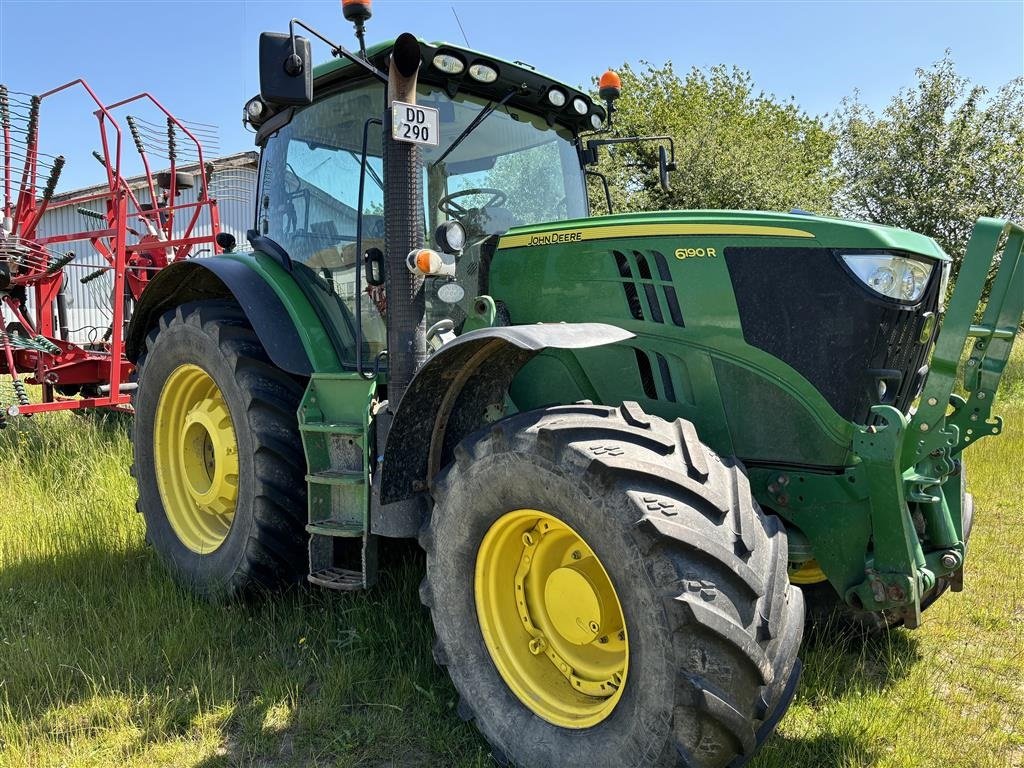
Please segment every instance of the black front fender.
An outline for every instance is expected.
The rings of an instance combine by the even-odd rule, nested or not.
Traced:
[[[635,335],[613,325],[590,323],[557,323],[487,328],[467,333],[446,345],[433,355],[417,373],[399,404],[388,435],[382,470],[381,501],[386,504],[403,500],[427,489],[428,482],[450,459],[456,445],[466,436],[486,424],[488,407],[502,408],[509,385],[522,366],[545,348],[580,349],[621,342]]]
[[[133,313],[127,337],[126,355],[134,363],[144,351],[146,336],[162,315],[175,307],[189,302],[213,299],[234,299],[242,309],[274,364],[284,370],[296,375],[309,376],[313,369],[302,341],[286,308],[271,286],[254,270],[233,259],[211,257],[176,262],[157,272],[150,280]]]

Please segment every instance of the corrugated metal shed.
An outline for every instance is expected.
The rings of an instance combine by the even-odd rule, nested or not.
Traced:
[[[68,304],[68,321],[71,332],[69,340],[84,344],[101,338],[111,321],[110,296],[113,281],[109,273],[85,284],[80,283],[81,278],[93,272],[105,263],[87,240],[68,242],[54,248],[62,252],[75,252],[76,258],[65,269],[65,288]],[[258,156],[256,152],[244,152],[211,161],[214,170],[210,180],[210,195],[217,200],[221,230],[232,234],[241,245],[246,242],[245,234],[253,225],[256,200],[256,189]],[[83,216],[78,210],[79,206],[98,212],[103,211],[103,202],[99,200],[80,206],[68,201],[107,190],[105,185],[55,195],[36,230],[41,237],[85,231],[102,226],[102,222]],[[144,177],[135,177],[127,181],[141,203],[149,202],[149,191]],[[200,185],[196,182],[192,189],[181,190],[177,198],[178,203],[196,202]],[[204,216],[197,225],[195,234],[210,233],[210,223]],[[175,223],[175,235],[182,235],[187,222],[179,217]],[[196,176],[198,165],[180,167],[178,171]],[[203,252],[195,252],[192,257],[203,257]]]

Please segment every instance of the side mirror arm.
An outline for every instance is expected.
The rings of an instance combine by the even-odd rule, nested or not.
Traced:
[[[333,42],[320,33],[297,18],[292,18],[289,23],[289,32],[291,39],[293,61],[298,60],[300,66],[309,66],[311,63],[302,63],[297,51],[295,31],[295,25],[300,27],[316,37],[329,46],[333,57],[343,57],[362,68],[382,82],[387,84],[387,76],[380,70],[361,57],[349,51],[342,46]]]
[[[603,174],[592,170],[584,170],[585,176],[596,177],[602,184],[607,207],[607,211],[610,216],[613,212],[613,206],[607,177]]]
[[[674,139],[668,135],[654,136],[625,137],[602,139],[591,139],[586,142],[586,147],[580,151],[585,165],[595,165],[598,161],[598,146],[613,145],[631,143],[657,142],[662,145],[667,144],[669,149],[668,170],[676,170]]]
[[[581,161],[584,166],[596,165],[598,161],[598,150],[600,146],[634,143],[657,142],[659,149],[659,177],[660,183],[665,192],[670,192],[667,176],[668,172],[676,170],[675,149],[673,137],[666,135],[659,136],[627,137],[600,139],[591,139],[586,142],[586,146],[580,148]],[[665,149],[666,143],[668,147],[667,158]]]

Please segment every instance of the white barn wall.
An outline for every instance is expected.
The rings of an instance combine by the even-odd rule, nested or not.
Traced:
[[[65,268],[65,289],[67,297],[70,340],[79,343],[100,341],[111,320],[109,296],[113,281],[109,273],[84,285],[79,281],[105,263],[87,239],[54,245],[50,250],[57,253],[75,252],[77,258]],[[217,200],[221,231],[231,233],[239,244],[246,244],[246,232],[253,226],[255,207],[257,174],[255,153],[245,153],[228,159],[214,160],[214,174],[210,181],[210,195]],[[100,212],[104,210],[104,200],[95,200],[80,206],[55,200],[44,214],[37,231],[43,237],[103,228],[103,222],[84,216],[77,211],[80,207]],[[148,185],[134,180],[129,184],[141,204],[149,202]],[[174,236],[183,236],[191,210],[176,216],[174,224]],[[198,186],[178,194],[177,204],[194,203],[198,197]],[[209,234],[212,229],[205,209],[194,230],[194,234]],[[4,310],[4,323],[10,322],[9,314]],[[193,257],[207,256],[200,249]],[[138,222],[128,224],[138,229]],[[231,163],[219,169],[229,159]]]

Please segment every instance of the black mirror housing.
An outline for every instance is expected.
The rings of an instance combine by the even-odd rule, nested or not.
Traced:
[[[231,253],[237,245],[235,236],[228,232],[222,231],[217,234],[215,239],[218,246],[226,253]]]
[[[661,186],[664,192],[671,192],[671,189],[668,178],[668,173],[670,169],[675,170],[669,165],[666,149],[664,145],[659,145],[659,177]]]
[[[386,266],[384,254],[379,248],[369,248],[364,255],[364,277],[367,285],[376,287],[385,285],[386,280]]]
[[[293,49],[293,37],[286,33],[263,32],[260,36],[259,50],[260,94],[265,102],[285,106],[303,106],[313,103],[313,69],[310,40],[295,35]]]

